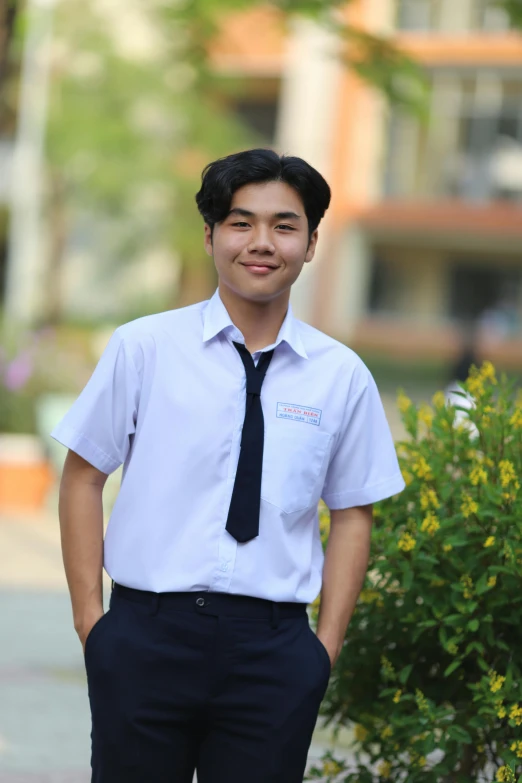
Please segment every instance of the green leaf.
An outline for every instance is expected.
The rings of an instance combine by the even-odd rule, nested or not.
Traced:
[[[474,650],[478,652],[482,655],[484,654],[485,650],[485,648],[483,644],[479,642],[475,641],[469,643],[466,648],[465,653],[467,655]]]
[[[467,627],[470,631],[475,632],[478,630],[480,624],[478,619],[472,619],[467,623]]]
[[[470,734],[466,730],[460,726],[456,725],[452,725],[447,728],[447,733],[450,737],[463,743],[468,744],[472,743],[472,738]]]
[[[411,588],[413,581],[414,574],[411,568],[410,569],[409,565],[405,571],[403,579],[402,584],[403,589],[407,591]]]
[[[445,625],[457,625],[461,623],[462,623],[462,615],[460,614],[452,613],[454,614],[447,615],[444,619],[443,621]]]
[[[402,684],[406,683],[413,668],[413,664],[410,664],[403,668],[399,674],[399,680]]]
[[[444,672],[443,677],[447,677],[451,674],[458,668],[459,668],[461,664],[461,660],[460,659],[456,659],[448,666]]]

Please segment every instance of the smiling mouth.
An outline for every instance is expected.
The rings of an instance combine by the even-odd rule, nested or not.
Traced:
[[[242,265],[248,269],[255,271],[258,270],[273,270],[277,268],[277,266],[270,264],[265,263],[253,264],[249,263],[249,264],[242,262]]]

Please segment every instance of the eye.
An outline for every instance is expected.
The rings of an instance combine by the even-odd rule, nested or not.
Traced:
[[[276,226],[276,228],[280,228],[291,231],[293,231],[296,229],[292,226],[284,224],[279,224],[281,225]]]
[[[249,225],[247,222],[243,221],[239,221],[232,224],[232,226],[236,227],[249,227]]]

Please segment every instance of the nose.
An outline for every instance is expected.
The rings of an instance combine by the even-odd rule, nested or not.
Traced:
[[[258,226],[253,233],[251,240],[248,246],[248,252],[252,253],[269,254],[273,254],[275,251],[275,247],[271,239],[268,227]]]

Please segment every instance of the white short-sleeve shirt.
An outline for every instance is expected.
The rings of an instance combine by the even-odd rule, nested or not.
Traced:
[[[238,460],[246,397],[246,373],[233,341],[245,343],[217,293],[209,300],[192,306],[142,317],[117,328],[85,388],[51,435],[106,474],[123,465],[122,483],[109,521],[104,546],[104,568],[117,583],[153,592],[210,590],[248,595],[278,601],[312,602],[321,590],[323,558],[316,508],[321,497],[332,510],[373,503],[400,492],[405,486],[377,387],[367,367],[351,349],[294,317],[290,306],[275,343],[262,351],[275,349],[261,392],[265,429],[259,536],[245,543],[238,543],[225,529]]]

